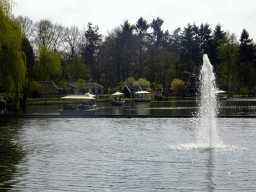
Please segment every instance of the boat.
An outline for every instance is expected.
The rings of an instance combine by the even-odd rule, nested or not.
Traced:
[[[114,99],[111,103],[113,105],[121,105],[125,104],[125,101],[123,101],[122,102],[121,97],[124,93],[118,92],[114,93],[111,95],[115,98]],[[120,99],[117,98],[118,96],[119,98]]]
[[[121,105],[125,104],[125,101],[119,100],[114,100],[110,103],[113,105]]]
[[[217,94],[218,101],[219,99],[220,101],[223,100],[227,100],[227,97],[225,97],[222,95],[220,95],[227,92],[222,90],[218,90],[214,92]]]
[[[144,97],[143,99],[143,94],[146,94],[144,95],[151,93],[147,91],[139,91],[134,93],[136,94],[134,95],[137,95],[137,98],[134,98],[134,101],[137,102],[151,102],[151,99],[150,98],[146,98]],[[141,96],[141,98],[138,97]]]
[[[94,97],[85,95],[70,95],[68,96],[63,97],[60,99],[68,99],[75,100],[79,100],[81,101],[78,107],[73,107],[70,105],[65,105],[65,107],[63,109],[59,110],[60,115],[96,115],[97,110],[98,110],[97,106],[94,101],[95,99]]]

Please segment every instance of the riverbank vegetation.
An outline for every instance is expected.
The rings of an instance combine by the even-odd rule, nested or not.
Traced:
[[[127,83],[138,84],[145,90],[153,89],[154,90],[171,89],[175,95],[182,96],[182,90],[189,77],[184,71],[191,72],[195,69],[195,73],[199,76],[203,54],[207,54],[214,68],[219,89],[226,91],[228,96],[236,94],[255,96],[256,80],[256,62],[255,57],[256,47],[245,28],[238,37],[222,30],[221,24],[212,27],[205,22],[199,25],[188,23],[187,27],[174,29],[170,25],[171,33],[162,29],[164,20],[158,17],[149,22],[141,17],[133,24],[126,20],[111,31],[104,38],[99,32],[99,26],[95,26],[87,20],[85,30],[79,30],[77,26],[67,27],[54,23],[48,19],[37,21],[25,16],[14,17],[11,12],[12,4],[10,0],[2,0],[0,6],[0,92],[5,93],[6,98],[10,98],[9,103],[14,104],[18,107],[21,105],[25,106],[28,96],[38,88],[37,81],[54,81],[59,88],[68,89],[70,81],[94,82],[104,86],[107,93],[114,88],[119,89]]]

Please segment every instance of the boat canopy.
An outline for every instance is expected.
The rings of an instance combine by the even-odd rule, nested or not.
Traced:
[[[72,99],[87,100],[94,100],[95,98],[84,95],[67,95],[69,96],[61,97],[61,99]]]
[[[222,90],[218,90],[214,92],[217,94],[224,93],[225,93],[227,92]]]
[[[113,93],[112,96],[120,96],[124,94],[125,93],[117,92],[115,93]]]
[[[85,93],[84,96],[91,97],[95,97],[97,96],[90,93]]]
[[[137,91],[139,92],[135,92],[135,94],[149,94],[151,92],[145,91]]]

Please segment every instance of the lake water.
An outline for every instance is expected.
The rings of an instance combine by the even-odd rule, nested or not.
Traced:
[[[211,149],[200,146],[197,142],[198,123],[196,118],[72,118],[0,118],[0,191],[213,191],[256,191],[256,155],[255,151],[256,141],[256,118],[217,118],[217,125],[219,137],[222,142],[218,148]],[[112,106],[108,102],[98,103],[100,114],[160,115],[190,115],[198,110],[197,102],[189,100],[142,103],[127,102],[125,106]],[[221,102],[220,114],[227,115],[255,115],[256,99],[233,99]],[[62,105],[50,105],[48,106],[28,106],[26,110],[17,112],[21,114],[57,114]],[[3,109],[0,113],[13,113]]]
[[[196,147],[196,134],[197,129],[193,118],[140,118],[122,119],[92,118],[61,119],[63,118],[17,119],[1,119],[0,126],[0,142],[1,146],[0,169],[0,191],[240,191],[256,191],[256,155],[255,151],[256,141],[255,118],[222,118],[217,120],[219,136],[223,143],[223,148],[214,150]],[[192,150],[186,146],[195,146]]]
[[[188,116],[198,111],[198,104],[196,100],[171,100],[169,101],[155,101],[142,103],[138,102],[126,102],[125,105],[119,106],[115,106],[111,105],[111,102],[98,102],[97,105],[99,107],[98,114],[117,115],[131,115],[164,116]],[[237,99],[233,98],[235,99],[224,100],[220,102],[220,110],[219,115],[256,115],[256,98],[246,99]],[[27,106],[26,110],[21,110],[16,113],[20,114],[47,114],[58,115],[60,109],[63,109],[65,104],[58,104],[54,105],[31,105]],[[13,113],[12,111],[0,110],[0,114]],[[78,104],[72,104],[73,107],[77,107]]]

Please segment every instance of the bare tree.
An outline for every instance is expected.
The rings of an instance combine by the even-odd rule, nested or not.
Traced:
[[[17,19],[20,23],[22,33],[24,34],[25,38],[30,39],[32,37],[34,32],[33,27],[33,21],[28,18],[30,17],[24,16],[26,17],[21,16],[18,16]]]
[[[70,55],[70,59],[71,59],[76,56],[79,56],[80,54],[81,44],[83,43],[83,39],[81,31],[79,31],[78,27],[72,26],[74,27],[66,28],[65,27],[64,34],[64,51]]]
[[[39,22],[35,23],[34,28],[35,31],[34,36],[34,43],[37,47],[42,46],[46,47],[52,50],[59,51],[63,46],[64,40],[64,27],[60,25],[56,24],[51,24],[53,23],[49,20],[42,20]]]

